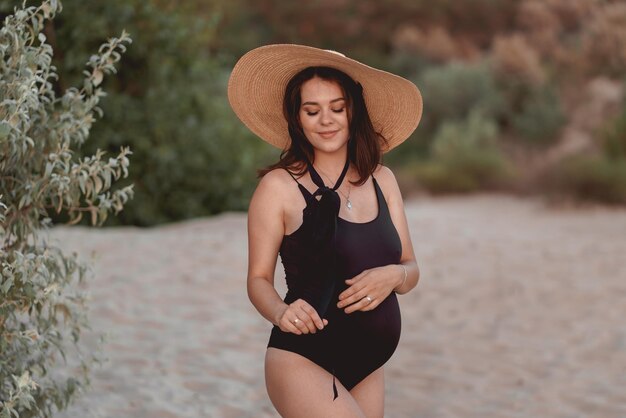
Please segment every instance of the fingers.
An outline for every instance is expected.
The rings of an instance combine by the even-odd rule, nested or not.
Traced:
[[[322,320],[319,316],[316,310],[311,306],[305,302],[302,306],[302,310],[309,316],[314,327],[321,330],[324,326],[324,324]]]
[[[339,295],[339,299],[342,300],[348,298],[365,287],[365,282],[361,281],[369,272],[369,270],[364,270],[364,271],[350,279],[345,280],[345,282],[349,287],[345,290]]]
[[[350,279],[345,280],[345,282],[349,285],[351,285],[355,283],[364,277],[369,271],[368,269],[364,270],[356,276],[355,276]]]
[[[286,332],[290,332],[299,335],[303,334],[302,333],[297,325],[300,323],[300,319],[296,318],[289,319],[290,315],[288,314],[286,310],[279,322],[279,327],[282,331]]]
[[[340,294],[339,297],[340,301],[338,303],[336,307],[343,308],[354,303],[359,301],[366,296],[367,296],[367,292],[364,285],[359,284],[355,284],[350,287]]]
[[[287,309],[284,312],[279,322],[279,326],[283,331],[290,332],[300,335],[302,334],[315,333],[319,330],[323,329],[328,323],[327,319],[322,320],[314,308],[305,301],[299,298],[298,300],[289,305]]]
[[[294,317],[293,323],[302,334],[308,334],[310,331],[309,327],[306,324],[297,314],[295,318]]]
[[[374,309],[379,304],[379,300],[374,294],[377,290],[362,286],[359,290],[359,285],[353,285],[353,289],[354,293],[344,299],[339,301],[337,305],[340,308],[345,308],[344,313],[351,313],[358,310],[365,311]]]
[[[312,333],[316,332],[317,328],[309,314],[304,310],[302,306],[300,306],[297,315],[300,321],[296,321],[296,324],[301,331],[305,334]]]
[[[378,305],[378,301],[373,297],[369,296],[365,296],[357,302],[347,307],[344,311],[348,314],[358,310],[365,311],[372,310]]]

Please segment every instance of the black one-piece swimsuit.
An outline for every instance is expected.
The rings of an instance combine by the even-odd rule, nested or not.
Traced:
[[[323,317],[329,321],[328,325],[314,333],[299,335],[282,331],[277,325],[272,328],[268,346],[297,353],[309,359],[331,373],[349,390],[385,363],[393,354],[399,342],[401,327],[401,318],[396,293],[392,291],[390,295],[371,311],[357,311],[347,314],[336,306],[339,294],[349,287],[344,280],[354,277],[366,269],[400,263],[402,248],[398,233],[391,220],[386,201],[376,179],[372,176],[378,204],[378,213],[376,219],[363,223],[356,223],[337,217],[336,228],[336,283],[327,309]],[[308,249],[306,232],[317,225],[308,225],[307,208],[311,205],[315,205],[317,200],[299,181],[298,186],[307,202],[307,207],[303,212],[303,223],[295,232],[284,236],[279,251],[285,271],[288,290],[284,300],[289,303],[301,298],[312,304],[316,301],[307,291],[306,280],[311,280],[311,273],[315,274],[314,267],[303,268]]]

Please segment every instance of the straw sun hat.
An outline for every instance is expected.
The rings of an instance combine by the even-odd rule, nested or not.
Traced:
[[[418,89],[412,82],[391,73],[373,68],[349,58],[338,52],[300,45],[288,44],[275,44],[259,47],[250,51],[240,58],[232,71],[228,85],[228,98],[233,109],[242,122],[254,133],[267,142],[281,149],[286,149],[290,142],[287,124],[282,112],[285,89],[290,79],[299,72],[309,66],[327,66],[343,71],[363,86],[363,93],[366,106],[375,130],[383,135],[390,145],[382,151],[387,152],[407,139],[417,126],[422,114],[422,98]]]

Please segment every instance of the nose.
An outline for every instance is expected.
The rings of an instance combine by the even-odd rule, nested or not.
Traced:
[[[322,125],[328,125],[333,123],[331,112],[329,109],[326,109],[321,111],[321,116],[320,121]]]

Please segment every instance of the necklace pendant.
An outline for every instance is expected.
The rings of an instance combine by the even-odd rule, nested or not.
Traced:
[[[351,210],[352,206],[351,202],[349,201],[351,200],[347,200],[346,207],[347,205],[348,210]]]

